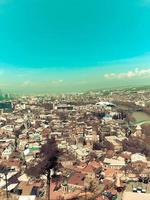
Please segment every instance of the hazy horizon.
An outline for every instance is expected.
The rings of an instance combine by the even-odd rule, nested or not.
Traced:
[[[39,0],[0,0],[0,25],[1,29],[0,34],[0,90],[24,93],[52,93],[79,92],[104,88],[134,86],[150,85],[149,79],[150,77],[150,28],[149,24],[150,18],[150,0],[118,0],[114,1],[110,0],[71,0],[59,0],[53,1],[47,0],[43,1]]]

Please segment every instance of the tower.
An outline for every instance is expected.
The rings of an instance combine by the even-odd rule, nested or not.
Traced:
[[[136,130],[134,134],[135,137],[142,137],[143,135],[142,133],[142,129],[140,125],[137,125],[136,128]]]
[[[117,173],[116,178],[115,184],[116,188],[117,188],[121,187],[121,183],[119,175]]]
[[[68,184],[67,179],[64,179],[64,180],[61,186],[62,188],[63,193],[67,193],[68,191]]]

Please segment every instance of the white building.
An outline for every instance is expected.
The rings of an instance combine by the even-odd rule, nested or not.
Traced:
[[[123,194],[122,200],[149,200],[150,198],[150,193],[142,193],[128,192],[125,191]]]
[[[2,158],[5,159],[9,159],[10,155],[12,154],[14,150],[14,146],[10,144],[10,145],[7,146],[2,153]]]
[[[132,163],[136,162],[140,162],[138,161],[145,163],[147,163],[147,160],[145,155],[138,153],[134,153],[136,154],[132,154],[131,157],[131,161]]]
[[[88,159],[88,158],[90,151],[88,148],[84,148],[83,146],[71,145],[72,146],[68,146],[68,149],[71,153],[75,155],[77,159],[83,162],[87,161]]]
[[[119,169],[125,166],[125,159],[122,157],[119,157],[115,158],[110,158],[112,159],[106,158],[104,160],[104,164],[109,167],[117,169]]]

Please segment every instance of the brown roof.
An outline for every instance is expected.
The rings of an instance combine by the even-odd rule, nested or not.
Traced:
[[[31,191],[32,191],[33,185],[31,185],[27,182],[21,182],[18,187],[18,189],[21,189],[22,191],[22,195],[30,195]]]
[[[21,162],[20,161],[19,159],[16,159],[12,160],[6,160],[0,163],[2,163],[2,164],[7,166],[8,167],[12,167],[17,166],[15,167],[20,167]]]
[[[90,164],[88,164],[83,170],[84,173],[95,173],[95,168]]]
[[[107,191],[114,195],[118,194],[116,193],[118,192],[114,189],[111,189]]]
[[[107,168],[105,171],[105,176],[108,177],[112,177],[121,171],[119,171],[119,170],[111,168]]]
[[[101,195],[100,196],[95,199],[97,200],[106,200],[106,198]]]
[[[89,163],[89,164],[96,169],[100,168],[101,166],[102,168],[102,164],[101,163],[94,160]]]
[[[104,179],[103,184],[103,185],[107,186],[105,185],[108,185],[112,184],[112,181],[107,179]]]
[[[84,180],[85,176],[81,173],[75,173],[72,175],[71,176],[68,180],[68,184],[70,184],[80,186],[84,186]]]

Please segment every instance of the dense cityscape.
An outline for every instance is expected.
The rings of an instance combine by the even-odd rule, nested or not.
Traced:
[[[0,200],[150,200],[150,0],[37,0],[0,0]]]
[[[84,93],[56,95],[30,96],[17,96],[8,94],[3,95],[1,91],[0,113],[0,199],[21,200],[85,200],[116,200],[150,199],[150,137],[149,133],[150,127],[150,116],[149,112],[150,104],[150,89],[147,87],[139,88],[93,91]]]

